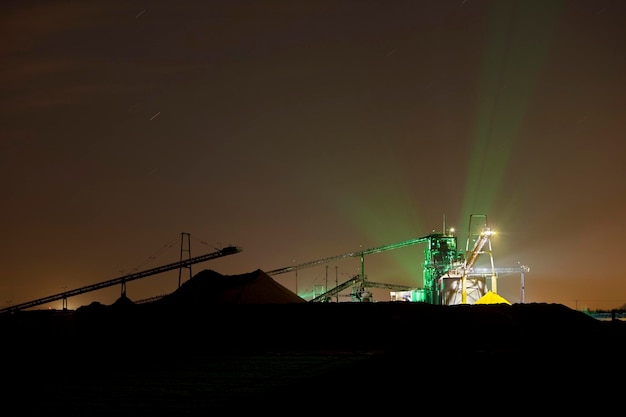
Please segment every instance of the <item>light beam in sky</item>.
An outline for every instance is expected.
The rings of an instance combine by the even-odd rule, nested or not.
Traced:
[[[511,192],[500,189],[518,132],[533,92],[535,82],[549,48],[551,36],[563,8],[562,1],[538,2],[529,2],[506,0],[491,3],[485,46],[472,141],[471,156],[466,177],[465,198],[461,220],[469,219],[470,214],[479,213],[491,213],[494,208],[494,201],[500,192]],[[507,213],[509,217],[520,213]]]

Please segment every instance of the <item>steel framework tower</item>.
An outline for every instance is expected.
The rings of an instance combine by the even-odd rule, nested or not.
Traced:
[[[183,259],[185,251],[187,254],[187,260],[188,262],[191,258],[190,237],[190,233],[181,232],[181,237],[180,261],[181,265],[179,269],[178,288],[180,288],[181,284],[182,269],[186,267],[189,271],[189,279],[191,279],[192,275],[191,263],[187,262],[188,263],[183,263]],[[187,244],[185,249],[185,236],[187,239]]]

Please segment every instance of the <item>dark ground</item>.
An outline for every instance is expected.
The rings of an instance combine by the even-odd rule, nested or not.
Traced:
[[[248,412],[269,412],[282,415],[346,412],[351,413],[449,413],[479,412],[485,414],[548,412],[600,415],[622,413],[626,383],[626,321],[599,321],[583,313],[557,304],[515,304],[442,306],[402,302],[350,303],[312,303],[288,302],[249,304],[207,302],[194,291],[195,299],[170,297],[157,303],[135,304],[123,298],[109,307],[95,303],[74,311],[23,311],[0,315],[0,329],[2,336],[2,403],[11,415],[24,414],[99,416],[111,415],[188,416]]]
[[[308,412],[346,411],[427,409],[434,404],[447,412],[496,407],[514,410],[545,408],[562,411],[568,407],[598,407],[622,401],[624,386],[626,322],[602,322],[563,306],[543,304],[464,306],[436,306],[414,303],[392,302],[288,305],[243,305],[168,314],[136,305],[127,309],[102,308],[97,312],[22,312],[3,318],[4,404],[14,402],[28,414],[39,412],[69,412],[75,415],[111,415],[124,412],[139,415],[204,415],[211,411],[263,410],[281,413]]]

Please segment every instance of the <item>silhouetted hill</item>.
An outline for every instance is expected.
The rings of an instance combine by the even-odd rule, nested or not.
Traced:
[[[213,270],[203,270],[181,285],[176,291],[157,301],[159,307],[170,308],[199,308],[212,307],[218,305],[238,305],[245,304],[249,305],[268,304],[290,304],[305,303],[307,302],[274,280],[262,270],[258,269],[252,272],[238,275],[224,276]]]

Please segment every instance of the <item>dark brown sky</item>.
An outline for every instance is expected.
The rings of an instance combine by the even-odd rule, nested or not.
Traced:
[[[447,226],[457,227],[459,246],[465,247],[470,214],[484,214],[498,234],[492,241],[496,267],[527,265],[525,302],[554,302],[580,308],[612,308],[626,304],[626,274],[622,265],[626,227],[626,77],[626,3],[618,0],[518,1],[435,0],[431,1],[148,1],[8,1],[0,5],[1,48],[0,149],[1,224],[0,297],[1,305],[17,304],[180,260],[181,232],[191,233],[191,257],[229,245],[241,246],[241,253],[192,266],[194,272],[210,268],[226,275],[279,268],[423,236]],[[371,281],[421,286],[423,245],[367,256],[364,271]],[[276,276],[276,280],[305,297],[315,286],[344,281],[361,270],[357,258],[305,270]],[[178,270],[128,284],[128,297],[137,300],[173,291],[178,284]],[[70,309],[94,300],[109,304],[120,295],[117,287],[69,299]],[[500,277],[498,292],[513,303],[520,300],[520,276]],[[374,295],[384,301],[388,290]]]

